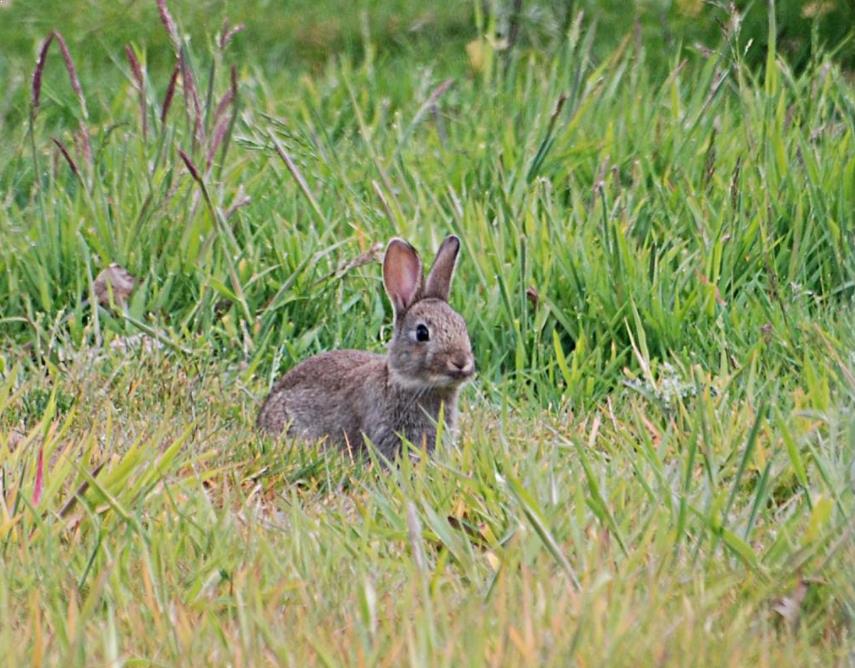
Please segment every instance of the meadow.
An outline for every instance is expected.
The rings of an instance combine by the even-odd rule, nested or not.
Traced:
[[[0,516],[0,655],[9,665],[848,666],[855,662],[855,54],[846,3],[761,2],[743,14],[722,5],[595,2],[332,2],[129,2],[0,2]],[[467,318],[479,375],[463,394],[461,434],[429,457],[405,457],[391,468],[314,446],[264,438],[253,427],[260,403],[279,374],[312,353],[345,346],[382,351],[391,329],[378,259],[389,236],[403,235],[428,255],[449,232],[464,243],[450,303]],[[113,262],[136,279],[129,295],[98,280]]]

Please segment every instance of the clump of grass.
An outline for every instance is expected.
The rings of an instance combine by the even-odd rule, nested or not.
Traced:
[[[398,469],[375,469],[342,453],[260,440],[249,426],[256,406],[232,371],[184,362],[154,350],[141,360],[106,354],[113,391],[106,395],[84,355],[51,379],[61,393],[79,378],[77,406],[60,418],[52,404],[12,453],[2,449],[4,523],[0,525],[5,567],[0,578],[5,620],[0,645],[13,660],[39,654],[53,662],[69,656],[82,663],[134,658],[171,663],[189,655],[207,660],[326,662],[463,660],[556,663],[572,660],[623,664],[629,647],[634,661],[682,664],[688,654],[706,663],[759,661],[771,656],[784,665],[844,662],[851,640],[852,497],[851,403],[809,414],[780,394],[776,403],[756,407],[734,388],[675,401],[674,408],[631,394],[573,418],[528,411],[509,413],[483,405],[468,406],[460,446],[416,463],[405,458]],[[0,401],[5,414],[37,380],[17,371],[7,378]]]

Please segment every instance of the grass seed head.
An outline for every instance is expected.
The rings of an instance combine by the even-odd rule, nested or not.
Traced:
[[[180,41],[177,26],[170,12],[169,11],[165,0],[157,0],[157,4],[160,17],[174,48],[178,51],[180,50]]]
[[[52,141],[57,147],[65,159],[75,176],[79,178],[80,177],[80,173],[77,165],[64,144],[60,140],[56,138],[52,138]]]
[[[180,63],[176,62],[167,87],[160,115],[161,123],[165,123],[168,114],[172,104],[177,84],[178,77],[180,72]]]
[[[178,152],[182,160],[186,166],[191,175],[193,179],[199,183],[202,182],[199,170],[191,159],[186,152],[181,149],[178,149]]]
[[[243,22],[229,28],[228,22],[227,18],[224,22],[222,30],[219,36],[218,45],[221,51],[224,51],[236,35],[245,29]]]
[[[32,95],[31,99],[32,105],[32,112],[35,116],[40,105],[41,90],[43,74],[48,50],[56,35],[52,31],[47,37],[40,48],[36,66],[33,76],[32,83]]]

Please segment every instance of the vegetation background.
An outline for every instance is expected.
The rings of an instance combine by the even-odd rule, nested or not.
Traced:
[[[855,8],[850,2],[497,2],[201,2],[9,1],[0,5],[0,654],[13,665],[340,664],[402,665],[852,665],[855,610],[855,337],[852,304],[855,287]],[[466,391],[461,438],[432,457],[386,469],[333,452],[262,439],[252,429],[256,408],[277,375],[305,356],[334,347],[382,348],[390,326],[376,260],[384,241],[400,233],[428,253],[451,230],[465,241],[452,303],[468,318],[480,379]]]

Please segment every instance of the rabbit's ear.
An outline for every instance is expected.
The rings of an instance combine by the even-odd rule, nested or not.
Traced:
[[[385,288],[395,310],[396,316],[402,315],[416,300],[421,290],[422,282],[422,266],[417,252],[410,244],[400,238],[394,238],[389,242],[384,256],[383,267],[383,275]]]
[[[427,279],[423,297],[432,297],[448,301],[450,286],[460,248],[460,239],[454,235],[448,235],[441,244]]]

